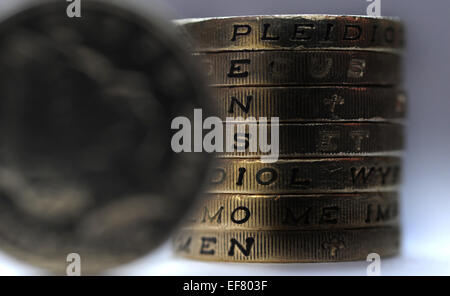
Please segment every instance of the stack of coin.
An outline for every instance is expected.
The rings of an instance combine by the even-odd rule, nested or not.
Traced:
[[[178,24],[191,39],[195,55],[205,64],[210,81],[216,116],[225,121],[231,117],[243,119],[278,118],[279,142],[279,159],[272,163],[261,161],[262,151],[239,151],[219,153],[210,181],[211,185],[196,210],[174,238],[174,251],[181,256],[204,260],[243,262],[319,262],[365,260],[370,253],[376,253],[382,257],[395,255],[399,250],[398,197],[403,139],[404,96],[400,90],[401,76],[402,25],[397,19],[352,16],[303,15],[235,17],[182,20]],[[238,141],[239,134],[234,134],[234,140]]]

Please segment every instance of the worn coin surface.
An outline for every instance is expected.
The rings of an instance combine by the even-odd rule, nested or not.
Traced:
[[[237,194],[207,194],[200,200],[192,213],[183,226],[220,231],[234,229],[265,230],[296,230],[350,228],[357,228],[392,225],[398,222],[398,194],[394,192],[369,192],[365,193],[318,194],[302,195],[273,195]]]
[[[253,158],[273,153],[274,145],[274,139],[278,144],[278,158],[290,158],[322,156],[328,156],[385,155],[394,153],[398,154],[403,148],[403,125],[390,123],[308,123],[298,124],[294,123],[282,124],[267,123],[262,124],[255,121],[245,122],[228,122],[224,130],[223,136],[227,149],[222,152],[217,153],[217,157],[236,158]],[[266,141],[261,135],[261,131],[267,135]]]
[[[255,51],[235,52],[199,53],[194,55],[203,66],[211,86],[270,86],[323,85],[341,86],[345,85],[380,86],[394,86],[401,83],[401,56],[397,54],[366,51],[336,50],[332,51],[322,50],[314,51]]]
[[[188,36],[192,38],[192,51],[263,50],[272,50],[276,49],[291,50],[299,50],[317,48],[337,48],[383,50],[403,48],[403,25],[398,19],[382,17],[323,15],[286,15],[266,16],[257,16],[208,18],[176,20]]]
[[[187,53],[182,50],[168,25],[148,16],[102,1],[83,1],[81,18],[67,18],[65,1],[51,1],[27,9],[5,20],[0,26],[0,171],[0,248],[19,258],[59,273],[66,271],[68,253],[78,253],[81,257],[81,274],[92,273],[133,260],[153,249],[166,239],[192,202],[200,187],[208,160],[203,154],[174,154],[170,147],[170,123],[173,117],[181,115],[189,117],[194,107],[201,107],[202,85]]]
[[[311,122],[322,121],[336,122],[341,121],[398,121],[404,119],[406,106],[406,97],[403,92],[394,88],[372,87],[350,87],[335,86],[331,87],[225,87],[211,88],[215,115],[224,120],[231,117],[234,121],[238,118],[248,119],[252,117],[256,119],[263,118],[278,117],[280,122],[296,122],[307,121]]]
[[[222,231],[193,228],[182,228],[174,238],[173,243],[175,253],[184,257],[201,260],[243,262],[272,262],[276,263],[299,262],[323,262],[344,261],[365,260],[370,253],[378,253],[382,258],[396,255],[399,251],[400,245],[400,231],[397,226],[383,227],[358,229],[277,231],[265,230],[226,230]]]
[[[322,158],[278,160],[274,163],[264,163],[260,160],[238,159],[219,159],[215,161],[214,167],[209,176],[209,185],[206,192],[213,193],[276,194],[295,193],[317,193],[369,191],[391,191],[396,188],[400,181],[401,173],[401,157],[353,157],[351,158]]]

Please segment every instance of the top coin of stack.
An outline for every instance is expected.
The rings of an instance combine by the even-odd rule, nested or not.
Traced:
[[[220,153],[206,196],[174,239],[175,251],[183,256],[205,260],[260,262],[315,262],[361,260],[371,253],[389,256],[396,254],[399,248],[399,232],[396,188],[399,184],[401,165],[400,153],[403,148],[403,124],[405,98],[399,87],[401,83],[401,51],[403,47],[403,26],[397,19],[350,16],[304,15],[234,17],[180,20],[178,24],[190,39],[192,50],[204,65],[212,91],[216,114],[221,120],[279,117],[279,160],[275,163],[263,163],[258,158],[265,153],[259,150]],[[233,131],[236,146],[243,143],[238,140],[243,135]],[[243,133],[246,142],[251,139]]]

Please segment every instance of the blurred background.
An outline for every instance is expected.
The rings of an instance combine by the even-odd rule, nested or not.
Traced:
[[[425,1],[421,0],[381,0],[381,16],[399,16],[405,23],[407,44],[404,56],[404,87],[408,96],[407,143],[404,165],[401,212],[403,232],[403,254],[396,258],[382,260],[381,275],[450,275],[450,92],[450,20],[448,16],[450,9],[450,1],[446,0]],[[170,245],[166,244],[157,251],[138,261],[110,272],[119,275],[322,275],[365,275],[368,263],[364,262],[321,264],[259,264],[207,263],[175,258],[171,254]],[[371,3],[364,0],[172,0],[121,0],[129,2],[138,2],[166,14],[166,19],[269,14],[336,14],[365,15],[367,6]],[[24,275],[41,274],[42,272],[18,262],[4,254],[0,254],[0,275]],[[0,16],[6,15],[19,5],[34,0],[0,0]]]

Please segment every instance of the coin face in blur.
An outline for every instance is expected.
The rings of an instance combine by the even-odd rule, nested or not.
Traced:
[[[195,75],[172,34],[165,25],[104,2],[90,1],[83,2],[81,18],[68,18],[66,14],[67,3],[59,1],[35,6],[9,18],[0,25],[0,157],[0,247],[21,259],[60,272],[65,271],[67,253],[80,254],[82,271],[96,271],[133,260],[153,249],[165,240],[184,213],[199,189],[207,160],[205,156],[197,153],[177,155],[170,150],[170,122],[177,115],[189,113],[198,105],[201,91]]]

